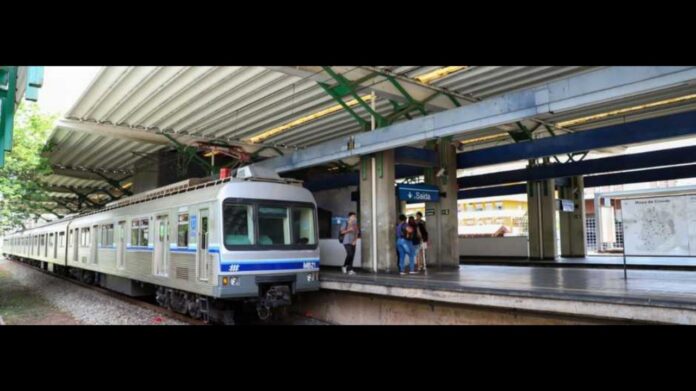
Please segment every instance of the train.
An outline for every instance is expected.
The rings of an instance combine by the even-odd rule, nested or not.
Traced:
[[[65,274],[89,284],[94,284],[132,296],[151,296],[160,305],[195,318],[234,324],[235,314],[243,308],[255,308],[259,318],[268,319],[276,308],[286,309],[296,294],[319,290],[319,242],[317,208],[313,195],[296,180],[280,177],[274,172],[247,166],[239,169],[230,177],[214,180],[187,180],[115,201],[96,211],[70,216],[8,235],[3,240],[3,255],[39,266],[51,272]]]

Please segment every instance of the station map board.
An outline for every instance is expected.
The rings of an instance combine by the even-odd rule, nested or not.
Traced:
[[[683,196],[661,197],[627,200],[622,201],[622,207],[625,255],[667,256],[696,256],[696,195],[687,195]]]

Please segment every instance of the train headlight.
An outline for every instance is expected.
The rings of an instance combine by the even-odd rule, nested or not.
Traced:
[[[229,282],[228,277],[223,277],[222,281],[223,285],[224,286],[228,285]]]
[[[234,276],[236,277],[230,277],[230,285],[236,286],[240,285],[240,282],[239,277]]]
[[[318,280],[318,274],[317,272],[307,273],[307,282],[319,281]]]

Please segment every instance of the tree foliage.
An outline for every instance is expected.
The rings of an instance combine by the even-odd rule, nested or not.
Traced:
[[[49,115],[41,112],[38,106],[33,103],[23,102],[15,114],[13,146],[12,151],[6,154],[6,159],[4,167],[0,168],[0,231],[6,231],[24,227],[24,222],[31,218],[38,219],[41,214],[47,213],[40,202],[49,198],[40,185],[39,180],[42,176],[50,175],[52,171],[48,160],[45,155],[51,148],[46,142],[58,115]]]

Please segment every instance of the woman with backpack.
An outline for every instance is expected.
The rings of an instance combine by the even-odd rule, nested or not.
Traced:
[[[412,240],[415,233],[414,228],[407,223],[404,214],[399,217],[400,222],[397,228],[397,249],[399,257],[399,271],[400,275],[405,275],[405,269],[404,260],[405,256],[410,256],[410,265],[409,274],[416,274],[415,267],[415,253]]]

